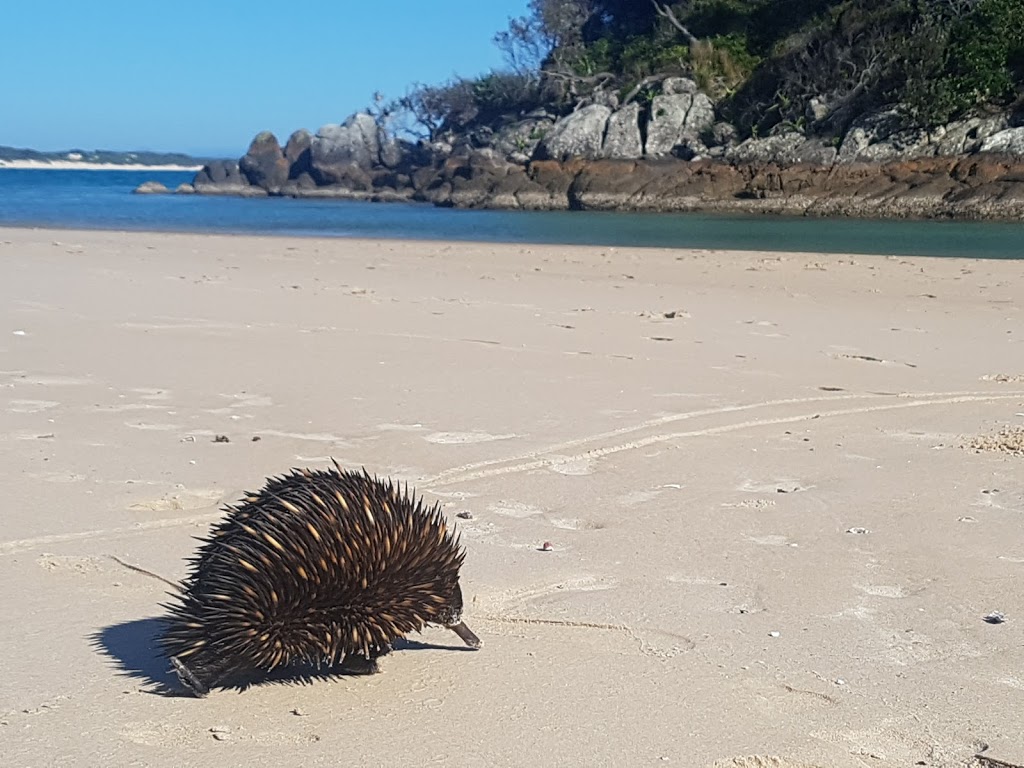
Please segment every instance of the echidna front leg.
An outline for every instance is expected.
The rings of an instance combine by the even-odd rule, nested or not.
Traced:
[[[194,695],[201,698],[209,693],[210,687],[191,669],[180,659],[173,655],[170,660],[180,683]]]
[[[229,663],[225,663],[224,659],[210,653],[197,653],[193,655],[176,655],[170,657],[170,661],[181,684],[196,697],[205,697],[213,687],[224,685],[237,679],[245,670],[245,666]]]
[[[358,653],[354,654],[346,654],[338,667],[339,672],[356,675],[364,675],[377,674],[381,672],[378,659],[392,652],[392,647],[389,643],[376,651],[372,651],[369,656]]]
[[[362,675],[366,675],[377,674],[381,672],[379,664],[376,657],[367,657],[360,654],[350,654],[345,656],[337,669],[343,674]]]

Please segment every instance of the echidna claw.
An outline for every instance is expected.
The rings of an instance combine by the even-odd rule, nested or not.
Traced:
[[[171,656],[170,660],[180,683],[190,691],[194,695],[200,698],[206,696],[209,692],[209,687],[204,684],[177,656]]]
[[[474,649],[478,649],[482,646],[482,642],[468,627],[465,623],[460,621],[458,624],[448,625],[449,629],[456,633],[461,640],[468,646]]]

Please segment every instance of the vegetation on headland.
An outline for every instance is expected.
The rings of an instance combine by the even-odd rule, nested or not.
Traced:
[[[198,158],[182,153],[142,151],[129,152],[105,150],[87,150],[75,149],[58,152],[45,152],[31,149],[0,146],[0,162],[29,161],[40,163],[63,163],[72,162],[97,165],[164,166],[175,166],[194,167],[202,165],[211,158]]]
[[[649,102],[665,78],[678,75],[692,77],[717,103],[718,114],[733,123],[743,136],[762,136],[785,129],[818,136],[840,137],[859,115],[896,103],[908,126],[930,128],[975,113],[1016,111],[1024,94],[1024,0],[688,0],[679,3],[654,0],[530,0],[528,16],[514,19],[495,38],[509,65],[502,70],[432,85],[416,85],[401,99],[376,105],[378,116],[394,128],[436,139],[485,128],[496,129],[539,108],[562,115],[587,102]]]

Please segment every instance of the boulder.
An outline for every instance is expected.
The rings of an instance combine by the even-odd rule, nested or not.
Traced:
[[[381,129],[378,139],[380,148],[379,157],[379,164],[387,168],[392,169],[399,167],[403,160],[403,153],[399,144],[393,140],[389,139]]]
[[[612,112],[608,106],[594,104],[582,108],[556,122],[550,131],[538,147],[535,157],[543,159],[565,160],[571,158],[595,158],[601,154],[606,127]]]
[[[861,117],[852,124],[840,145],[837,157],[838,162],[845,163],[861,161],[877,162],[935,155],[935,150],[928,132],[922,129],[904,127],[904,117],[898,108],[893,107]]]
[[[672,95],[695,94],[699,92],[699,87],[696,81],[689,78],[679,77],[670,77],[662,81],[661,90],[664,95]]]
[[[692,143],[712,128],[715,122],[714,105],[706,94],[697,92],[680,94],[672,93],[659,95],[652,100],[651,115],[647,126],[646,155],[654,157],[670,155],[675,147]]]
[[[519,164],[525,164],[536,151],[539,144],[551,130],[555,120],[545,117],[528,118],[499,129],[493,136],[491,146],[498,152],[508,159]]]
[[[195,189],[192,184],[188,183],[182,183],[176,187],[175,192],[177,194],[195,194]]]
[[[170,190],[162,183],[155,181],[148,181],[141,184],[134,189],[132,193],[139,194],[161,194],[168,193]]]
[[[820,122],[826,119],[831,113],[831,108],[823,98],[815,96],[811,98],[808,103],[805,110],[805,116],[813,122]]]
[[[932,136],[936,146],[936,153],[940,156],[952,156],[972,154],[980,150],[987,139],[997,133],[1004,130],[1009,126],[1005,116],[985,118],[972,118],[954,122],[936,129]]]
[[[283,153],[289,167],[288,178],[292,180],[297,179],[304,174],[308,175],[311,170],[311,146],[313,135],[303,128],[292,133],[285,146]]]
[[[643,156],[643,145],[640,130],[640,105],[633,102],[613,113],[608,120],[606,132],[601,151],[601,157],[613,159],[636,159]]]
[[[239,169],[250,185],[262,188],[273,194],[278,193],[281,187],[289,177],[289,164],[275,135],[267,130],[258,134],[252,141],[247,152],[239,161]]]
[[[322,165],[345,164],[353,163],[366,171],[378,162],[380,149],[377,124],[371,116],[365,113],[351,115],[343,124],[330,124],[322,126],[311,141],[312,160],[315,169]]]
[[[830,143],[820,139],[809,139],[798,133],[792,132],[758,139],[749,139],[725,151],[725,159],[734,164],[766,164],[771,163],[786,166],[800,164],[810,164],[828,166],[836,161],[837,149]]]
[[[245,176],[241,173],[238,162],[227,160],[216,160],[207,164],[197,173],[192,182],[195,192],[205,194],[248,194],[252,189]]]
[[[342,125],[331,124],[321,127],[310,143],[310,173],[320,185],[345,184],[347,178],[363,176],[376,167],[395,168],[402,160],[401,148],[392,140],[387,139],[373,117],[365,113],[360,113],[350,116]]]
[[[1024,126],[1003,130],[993,134],[984,140],[980,148],[980,152],[1020,155],[1024,155]]]
[[[734,147],[738,142],[738,131],[734,125],[728,122],[722,121],[715,123],[712,127],[709,138],[712,146],[723,147]]]

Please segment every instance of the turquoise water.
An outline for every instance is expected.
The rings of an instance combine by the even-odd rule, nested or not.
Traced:
[[[690,214],[471,211],[436,208],[431,205],[275,198],[252,199],[177,195],[132,195],[132,190],[145,180],[158,180],[170,187],[192,180],[193,172],[69,171],[0,169],[0,226],[144,230],[380,238],[461,240],[621,246],[642,246],[940,256],[1009,259],[1024,259],[1024,223],[920,222]]]

